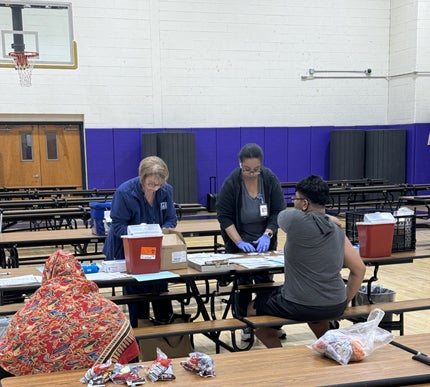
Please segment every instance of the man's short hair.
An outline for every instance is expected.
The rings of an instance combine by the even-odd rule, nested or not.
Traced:
[[[315,204],[324,206],[330,202],[329,193],[329,187],[327,183],[320,176],[316,175],[310,175],[297,183],[296,187],[296,191],[297,191],[310,201]]]

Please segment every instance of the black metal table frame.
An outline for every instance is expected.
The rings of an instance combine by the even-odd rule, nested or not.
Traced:
[[[89,235],[80,237],[70,236],[69,238],[65,236],[61,238],[43,239],[38,240],[37,238],[28,241],[24,240],[19,240],[19,233],[17,233],[17,240],[9,242],[0,242],[0,266],[3,268],[19,268],[19,258],[18,247],[25,247],[58,246],[64,247],[66,245],[70,245],[74,247],[77,258],[91,254],[97,254],[99,251],[99,244],[105,242],[106,236]],[[87,247],[92,244],[94,245],[94,252],[89,253]],[[37,235],[38,231],[34,231],[34,235]],[[7,250],[8,255],[5,254]]]

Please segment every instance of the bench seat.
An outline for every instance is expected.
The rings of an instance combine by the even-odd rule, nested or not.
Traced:
[[[21,303],[14,303],[2,305],[0,307],[0,316],[14,315],[12,314],[14,314],[24,306],[26,304],[23,302]]]
[[[207,211],[206,207],[199,203],[175,203],[175,207],[178,219],[178,221],[182,219],[184,215],[189,214],[195,214],[202,211]]]
[[[28,265],[44,265],[48,258],[47,254],[42,256],[27,256],[19,257],[19,264],[23,266]],[[80,254],[75,253],[75,256],[79,262],[90,262],[104,260],[106,256],[101,252],[97,253],[91,253],[79,255]]]
[[[263,289],[270,289],[279,287],[283,285],[283,282],[264,282],[266,283],[261,283],[253,284],[255,283],[249,284],[238,285],[238,289],[241,291],[252,291],[254,292]]]
[[[342,316],[342,319],[348,319],[358,317],[368,316],[373,309],[377,308],[381,309],[386,313],[393,313],[398,314],[400,313],[417,311],[430,309],[430,298],[424,298],[420,299],[416,299],[399,301],[391,302],[380,303],[368,305],[361,305],[353,306],[346,308]]]
[[[135,328],[133,330],[135,335],[138,340],[159,337],[164,337],[178,335],[204,333],[226,331],[233,331],[239,329],[243,329],[248,326],[245,322],[235,318],[228,318],[228,319],[196,321],[161,325],[153,325]]]
[[[430,298],[423,298],[421,299],[416,299],[408,300],[365,305],[351,306],[346,308],[343,314],[339,319],[353,320],[359,318],[366,318],[374,308],[378,308],[382,310],[387,314],[392,313],[401,315],[401,320],[393,326],[399,326],[400,333],[403,334],[403,313],[430,309]],[[302,323],[298,321],[284,318],[266,315],[262,315],[258,316],[248,316],[241,319],[254,329],[264,327],[273,327]]]
[[[124,295],[122,294],[119,295],[105,296],[106,298],[119,305],[123,304],[143,302],[158,300],[162,299],[165,300],[180,300],[189,299],[193,297],[192,292],[185,292],[180,289],[178,290],[172,289],[166,292],[156,293],[145,293]]]

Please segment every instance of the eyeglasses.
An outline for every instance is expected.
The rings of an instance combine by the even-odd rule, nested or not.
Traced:
[[[255,169],[242,168],[242,173],[252,175],[259,175],[261,172],[261,168]]]
[[[163,183],[157,183],[149,182],[144,184],[146,185],[146,186],[150,188],[162,187],[165,184]]]
[[[308,200],[305,198],[301,198],[293,196],[292,198],[291,196],[291,200],[293,201]]]

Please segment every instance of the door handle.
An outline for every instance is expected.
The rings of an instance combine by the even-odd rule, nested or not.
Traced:
[[[40,178],[40,175],[39,174],[35,174],[34,176],[33,174],[33,178]]]

